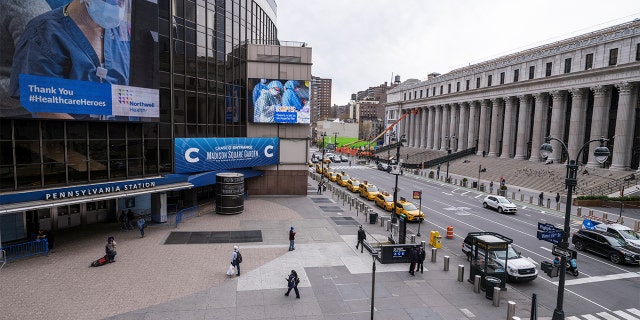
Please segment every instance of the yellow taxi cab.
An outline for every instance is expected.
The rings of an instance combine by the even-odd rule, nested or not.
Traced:
[[[335,172],[329,168],[325,167],[324,169],[323,176],[326,176],[324,177],[328,178],[330,177],[330,173]]]
[[[369,200],[374,200],[376,196],[380,193],[378,189],[375,185],[371,184],[368,184],[367,181],[363,181],[363,183],[359,186],[359,190],[360,196],[365,198]]]
[[[393,196],[386,192],[382,193],[378,193],[374,199],[375,204],[380,207],[387,211],[392,211],[393,205]]]
[[[344,172],[340,172],[337,176],[336,181],[338,184],[346,188],[347,182],[350,178],[349,175]]]
[[[314,164],[310,159],[308,162],[308,166],[311,168],[313,168]]]
[[[359,186],[362,184],[356,178],[352,178],[348,180],[346,185],[347,189],[354,193],[359,192]]]
[[[316,168],[316,172],[318,173],[322,173],[323,169],[323,168],[322,164],[318,163],[317,163],[315,167]]]
[[[397,201],[396,208],[396,215],[400,216],[403,214],[407,217],[408,221],[413,221],[422,222],[424,219],[424,213],[416,207],[413,203],[407,201],[402,196],[398,202]]]
[[[328,179],[333,182],[336,182],[337,177],[338,173],[334,171],[331,171],[329,174],[329,175]]]

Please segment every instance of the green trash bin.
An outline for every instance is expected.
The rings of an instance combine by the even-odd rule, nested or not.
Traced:
[[[489,276],[485,276],[485,283],[486,293],[485,297],[488,299],[493,300],[494,287],[499,287],[502,281],[498,278]]]
[[[375,224],[377,223],[378,215],[377,213],[373,212],[372,211],[369,215],[369,220],[370,224]]]

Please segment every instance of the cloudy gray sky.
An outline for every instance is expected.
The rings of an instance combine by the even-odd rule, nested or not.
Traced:
[[[349,101],[351,94],[392,80],[392,75],[400,75],[402,81],[410,78],[423,79],[431,72],[445,73],[460,67],[626,22],[640,18],[640,0],[535,0],[531,1],[511,0],[459,0],[455,1],[439,0],[276,0],[278,7],[278,31],[280,41],[300,41],[308,43],[313,49],[312,75],[332,79],[332,104],[344,105]]]

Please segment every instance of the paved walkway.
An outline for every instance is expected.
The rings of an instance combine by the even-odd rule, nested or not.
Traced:
[[[143,239],[137,231],[120,232],[117,224],[98,224],[58,236],[54,250],[48,257],[36,257],[10,263],[0,271],[0,319],[292,319],[370,319],[372,272],[372,259],[367,252],[361,253],[355,249],[357,224],[362,222],[367,232],[377,239],[386,239],[386,230],[378,224],[366,224],[364,217],[334,202],[329,194],[316,195],[313,180],[309,180],[309,195],[294,197],[250,197],[245,203],[245,213],[233,216],[207,214],[188,220],[177,229],[163,225],[149,226]],[[408,275],[408,264],[376,264],[375,291],[375,319],[506,319],[508,300],[516,302],[516,316],[529,319],[530,299],[509,285],[502,293],[500,306],[495,308],[483,293],[474,293],[472,284],[468,282],[468,264],[459,251],[459,240],[444,240],[444,247],[439,250],[436,263],[431,263],[429,249],[424,274]],[[206,244],[163,245],[171,231],[226,231],[230,230],[260,230],[264,241],[238,244],[243,254],[242,273],[240,277],[225,276],[234,243]],[[115,236],[118,251],[117,262],[96,268],[89,267],[90,262],[103,255],[104,245],[109,234]],[[291,269],[296,269],[301,279],[300,289],[301,298],[285,297],[286,277]],[[288,229],[293,225],[297,230],[296,251],[288,251]],[[331,217],[352,217],[355,223],[347,225],[337,225]],[[465,282],[457,282],[457,265],[465,265]],[[451,256],[450,271],[443,271],[443,256]],[[538,307],[538,314],[551,314],[552,311]]]

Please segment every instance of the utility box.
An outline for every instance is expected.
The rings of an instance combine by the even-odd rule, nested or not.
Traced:
[[[374,213],[372,209],[369,214],[369,223],[371,224],[375,224],[377,223],[378,215],[375,211]]]
[[[439,231],[431,231],[430,234],[430,241],[429,243],[432,247],[437,248],[441,248],[442,244],[442,238],[440,235]]]

